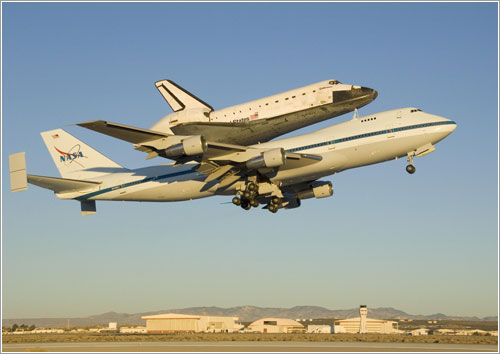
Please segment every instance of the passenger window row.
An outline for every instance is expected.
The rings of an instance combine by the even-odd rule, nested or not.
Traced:
[[[287,150],[285,151],[292,152],[306,150],[317,147],[350,141],[354,140],[373,136],[386,134],[392,132],[402,131],[407,130],[417,129],[425,127],[442,125],[449,124],[457,124],[452,121],[444,121],[438,122],[426,123],[415,125],[384,130],[353,136],[338,139],[316,144],[295,148]]]

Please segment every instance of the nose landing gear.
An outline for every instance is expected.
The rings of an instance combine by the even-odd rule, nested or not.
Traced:
[[[410,174],[414,174],[416,170],[415,166],[411,164],[410,164],[406,166],[406,171]]]
[[[407,161],[409,162],[409,165],[406,166],[406,171],[410,174],[414,174],[416,171],[416,169],[414,165],[413,164],[413,158],[415,154],[414,153],[410,153],[409,152]]]

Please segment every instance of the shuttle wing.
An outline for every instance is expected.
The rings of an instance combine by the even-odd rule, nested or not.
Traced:
[[[244,145],[252,145],[258,143],[266,142],[276,137],[301,128],[305,126],[317,123],[323,120],[317,117],[332,116],[337,116],[351,111],[351,109],[341,104],[331,106],[329,112],[323,107],[313,107],[306,110],[265,118],[261,118],[240,123],[238,122],[188,122],[169,127],[177,135],[203,135],[207,140],[215,142],[223,142]]]

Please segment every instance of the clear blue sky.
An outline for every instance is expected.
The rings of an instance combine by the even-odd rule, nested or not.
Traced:
[[[413,314],[497,315],[498,281],[498,3],[62,3],[2,3],[2,199],[2,314],[5,318],[59,316],[84,316],[110,311],[130,313],[193,306],[222,306],[251,305],[277,307],[316,305],[333,309],[391,306]],[[216,108],[221,108],[331,78],[378,89],[379,98],[359,111],[362,115],[410,105],[457,121],[458,129],[431,154],[416,160],[417,174],[407,175],[404,159],[348,171],[326,178],[333,182],[336,194],[331,198],[304,201],[302,208],[272,214],[262,209],[249,212],[224,203],[231,199],[220,197],[180,203],[140,203],[98,202],[96,216],[81,217],[78,202],[57,200],[51,192],[32,186],[24,193],[9,193],[8,154],[26,150],[29,174],[59,176],[38,133],[62,127],[125,166],[133,168],[166,162],[160,159],[149,160],[125,143],[69,124],[101,118],[147,129],[171,110],[154,87],[155,80],[172,79]],[[293,133],[298,135],[351,118],[352,113]]]

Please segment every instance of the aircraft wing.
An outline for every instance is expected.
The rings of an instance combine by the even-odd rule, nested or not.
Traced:
[[[134,127],[116,123],[100,120],[91,121],[75,124],[77,125],[119,139],[135,144],[138,144],[149,141],[164,138],[169,136],[168,134]]]
[[[135,144],[135,149],[149,154],[147,158],[152,158],[158,156],[166,157],[175,160],[177,165],[192,161],[200,162],[197,171],[207,175],[206,182],[219,180],[222,186],[228,186],[240,179],[250,175],[271,173],[275,173],[277,169],[289,169],[301,167],[316,163],[322,160],[322,156],[316,155],[302,154],[287,152],[280,148],[262,148],[216,142],[206,141],[203,152],[195,155],[180,155],[176,157],[166,156],[164,151],[175,144],[181,145],[184,139],[194,138],[191,136],[168,135],[163,133],[105,121],[96,120],[76,124],[79,126]]]
[[[122,140],[135,144],[135,149],[148,153],[150,153],[151,157],[162,156],[157,152],[167,148],[173,144],[178,143],[190,136],[169,135],[164,133],[125,125],[101,120],[96,120],[75,124],[77,125]],[[175,160],[181,163],[194,160],[199,162],[204,161],[217,161],[218,164],[239,163],[243,163],[264,153],[269,149],[252,148],[240,145],[208,141],[206,143],[206,151],[200,156],[183,156]],[[316,161],[321,160],[321,157],[314,155],[308,155],[286,152],[286,158],[295,161],[299,160]]]
[[[135,144],[135,149],[148,153],[152,153],[166,148],[181,141],[189,136],[173,135],[155,131],[120,124],[101,120],[95,120],[75,124],[76,125],[122,140]],[[238,152],[245,151],[247,147],[241,147],[236,145],[208,142],[207,146],[209,150],[206,155],[213,157],[225,154],[229,152]],[[159,156],[154,154],[151,157]]]

